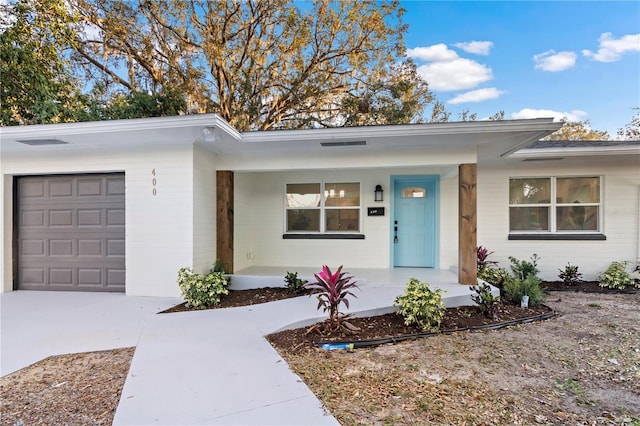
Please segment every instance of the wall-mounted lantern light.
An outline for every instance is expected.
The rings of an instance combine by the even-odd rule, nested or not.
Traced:
[[[374,195],[375,193],[375,197],[374,199],[376,202],[383,201],[383,190],[381,186],[382,185],[376,185]]]

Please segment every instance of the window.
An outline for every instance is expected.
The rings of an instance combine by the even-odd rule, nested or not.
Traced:
[[[298,184],[286,184],[286,232],[297,232],[334,233],[347,232],[356,233],[360,232],[360,183],[312,183]]]
[[[600,177],[549,177],[547,178],[512,178],[509,182],[509,216],[511,232],[552,233],[593,233],[600,232],[601,198],[601,190]]]

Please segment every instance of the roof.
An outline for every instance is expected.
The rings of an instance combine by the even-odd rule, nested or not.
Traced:
[[[272,130],[240,133],[216,113],[184,116],[90,122],[37,125],[6,127],[0,128],[0,146],[3,154],[58,150],[66,152],[95,148],[106,150],[124,146],[154,147],[163,144],[199,144],[217,153],[229,154],[287,152],[297,151],[308,154],[314,152],[326,152],[327,147],[339,147],[343,150],[370,150],[408,148],[443,147],[469,148],[484,144],[499,143],[504,146],[504,151],[512,152],[559,129],[563,125],[549,118],[519,120],[477,121],[313,129],[295,130]]]
[[[612,155],[640,155],[640,141],[626,140],[589,140],[585,141],[567,140],[539,140],[522,149],[510,155],[509,158],[558,158],[575,156]]]

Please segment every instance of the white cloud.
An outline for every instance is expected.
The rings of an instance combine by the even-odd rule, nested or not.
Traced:
[[[407,55],[412,58],[418,59],[431,62],[434,61],[448,61],[458,59],[456,51],[450,50],[445,44],[441,43],[425,47],[418,47],[407,50]]]
[[[479,102],[491,99],[496,99],[506,92],[499,90],[495,88],[483,88],[459,94],[447,102],[450,104],[455,104],[471,102]]]
[[[556,52],[553,50],[547,50],[549,51],[534,55],[533,59],[535,63],[535,68],[545,71],[554,72],[562,71],[571,68],[575,65],[577,55],[573,52],[568,51]]]
[[[583,55],[593,60],[600,62],[613,62],[619,60],[624,53],[631,52],[640,52],[640,34],[632,34],[626,35],[618,39],[614,39],[611,33],[602,33],[599,39],[599,49],[595,53],[586,49],[582,51]]]
[[[469,42],[462,42],[456,43],[453,45],[469,53],[480,55],[488,55],[490,50],[493,46],[493,42],[489,41],[473,41]]]
[[[578,110],[573,110],[569,112],[563,112],[545,109],[535,109],[525,108],[511,114],[511,119],[549,118],[552,117],[557,121],[565,120],[574,122],[579,121],[583,121],[588,118],[588,114],[584,111]]]
[[[449,61],[435,62],[417,67],[419,74],[428,82],[431,89],[436,90],[447,91],[464,90],[472,88],[493,78],[492,69],[473,60],[462,58]]]

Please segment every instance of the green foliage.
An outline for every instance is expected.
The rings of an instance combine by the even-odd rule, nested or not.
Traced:
[[[297,294],[301,293],[305,290],[305,286],[308,282],[307,280],[303,280],[298,278],[298,273],[294,271],[294,273],[287,271],[286,275],[284,278],[287,290],[293,294]]]
[[[125,119],[168,116],[174,116],[187,112],[187,105],[182,93],[169,89],[154,93],[147,93],[132,91],[127,94],[115,94],[105,101],[101,101],[96,99],[87,100],[87,108],[79,114],[78,121],[96,121],[118,119]]]
[[[598,278],[600,282],[599,285],[604,288],[623,290],[625,288],[634,286],[640,289],[640,283],[634,280],[630,274],[625,270],[628,265],[628,262],[620,261],[613,261],[610,265],[604,272],[601,272]]]
[[[564,282],[564,284],[569,286],[579,284],[582,280],[582,274],[578,272],[578,266],[576,265],[567,264],[564,270],[559,269],[559,273],[558,277]]]
[[[213,266],[210,271],[213,272],[219,272],[223,274],[226,274],[226,271],[223,265],[222,264],[221,260],[217,258],[215,261]]]
[[[409,325],[413,324],[417,325],[426,331],[430,331],[438,329],[445,312],[445,305],[442,299],[441,295],[444,291],[440,289],[431,290],[427,282],[421,282],[415,278],[411,278],[408,283],[403,294],[399,296],[395,299],[394,306],[398,308],[397,312],[404,317],[405,324]]]
[[[473,301],[479,306],[480,312],[484,315],[489,318],[493,318],[495,315],[494,311],[495,305],[499,302],[500,298],[499,296],[493,296],[491,292],[491,287],[484,283],[477,286],[471,286],[469,289],[475,293],[470,296]]]
[[[503,287],[504,283],[510,276],[509,271],[505,268],[486,267],[478,271],[478,277],[488,283],[496,287],[501,288]]]
[[[546,298],[544,293],[540,285],[541,281],[539,278],[534,275],[529,275],[524,279],[517,276],[506,280],[504,286],[504,294],[506,299],[519,306],[524,295],[529,296],[529,306],[532,307],[542,304]]]
[[[539,273],[539,269],[537,267],[537,263],[539,259],[538,255],[534,253],[532,257],[530,258],[531,262],[524,260],[521,261],[514,257],[510,256],[508,258],[511,263],[511,268],[515,276],[519,277],[523,280],[530,276],[535,276]]]
[[[77,80],[72,77],[67,52],[76,47],[76,36],[75,25],[78,21],[78,17],[70,11],[65,0],[19,0],[14,2],[0,2],[0,93],[0,125],[5,126],[49,123],[75,121],[77,113],[82,109]]]
[[[221,297],[228,294],[228,280],[222,272],[210,272],[206,274],[198,274],[193,272],[192,268],[181,268],[178,272],[178,277],[177,281],[182,294],[181,296],[190,308],[202,309],[220,303]]]

